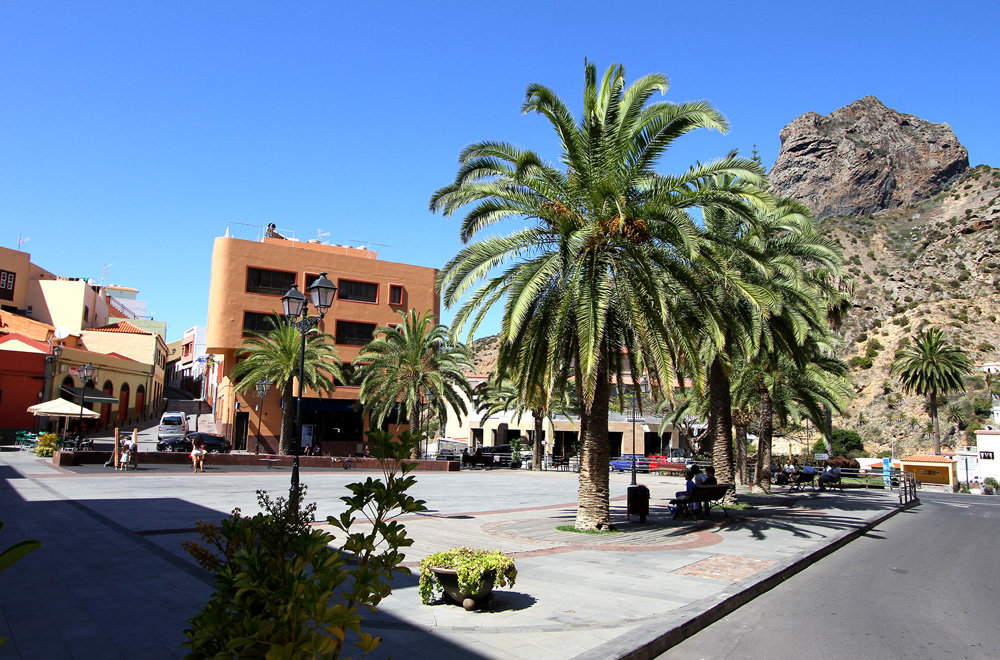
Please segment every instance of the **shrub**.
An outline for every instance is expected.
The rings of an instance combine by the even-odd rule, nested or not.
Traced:
[[[832,457],[826,461],[827,465],[834,467],[860,469],[860,463],[854,458],[840,455]]]
[[[416,480],[408,474],[416,465],[405,460],[423,437],[404,431],[396,441],[389,432],[368,432],[370,453],[381,461],[383,477],[346,485],[351,494],[341,498],[348,507],[339,517],[327,517],[327,523],[347,534],[340,548],[331,546],[334,536],[310,525],[316,505],[298,506],[305,489],[273,501],[261,490],[257,498],[264,512],[245,518],[238,509],[218,526],[199,523],[202,539],[217,551],[189,542],[184,545],[200,564],[215,572],[216,591],[202,610],[191,619],[185,644],[192,649],[191,657],[276,657],[286,658],[339,657],[349,632],[358,637],[353,643],[367,654],[381,642],[361,629],[361,608],[372,610],[390,593],[393,572],[408,574],[400,548],[411,545],[403,526],[393,519],[396,515],[427,510],[423,502],[405,494]],[[350,531],[355,517],[365,517],[370,524],[363,533]]]
[[[977,349],[982,352],[992,352],[996,349],[993,344],[983,341],[985,342],[981,342],[977,345]]]
[[[832,432],[831,442],[834,454],[841,455],[864,450],[862,436],[856,431],[845,429],[835,428]]]
[[[35,452],[36,456],[47,458],[53,456],[54,450],[59,446],[59,436],[54,433],[44,433],[38,437]]]
[[[982,482],[984,486],[989,486],[995,490],[1000,488],[1000,483],[993,477],[986,477]]]
[[[848,365],[853,368],[870,369],[873,365],[872,358],[867,356],[854,356],[848,361]]]

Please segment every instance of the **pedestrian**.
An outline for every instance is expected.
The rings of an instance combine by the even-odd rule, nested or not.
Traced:
[[[206,453],[204,441],[202,440],[200,436],[196,436],[193,442],[193,447],[190,455],[192,460],[193,472],[204,471],[204,458]]]

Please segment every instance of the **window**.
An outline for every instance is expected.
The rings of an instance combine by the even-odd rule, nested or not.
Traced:
[[[248,267],[247,272],[246,292],[280,296],[284,295],[296,280],[295,273]]]
[[[267,332],[271,330],[273,326],[271,319],[273,315],[269,313],[263,313],[244,311],[243,330],[243,335],[247,335],[251,332]]]
[[[404,290],[402,285],[389,285],[389,305],[399,305],[403,304],[403,292]]]
[[[13,300],[13,296],[15,280],[15,274],[16,273],[4,270],[0,270],[0,299]]]
[[[363,346],[372,340],[376,325],[372,323],[362,323],[338,320],[336,323],[336,343],[339,344],[357,346]]]
[[[994,451],[980,451],[980,458],[984,460],[994,460]]]
[[[340,279],[338,281],[338,299],[373,303],[377,302],[378,296],[378,284]]]

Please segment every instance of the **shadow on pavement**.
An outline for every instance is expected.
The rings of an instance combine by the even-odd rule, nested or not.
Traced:
[[[0,636],[9,637],[0,657],[44,658],[55,657],[176,657],[183,654],[184,631],[190,618],[209,600],[215,580],[179,548],[182,540],[197,538],[193,525],[199,520],[218,521],[228,514],[178,498],[64,500],[42,480],[23,475],[11,466],[0,466],[0,518],[4,523],[0,548],[27,539],[41,540],[42,546],[0,574]],[[363,629],[385,640],[368,658],[483,658],[433,632],[387,614],[360,613],[371,626]],[[534,598],[517,592],[501,592],[496,599],[498,612],[520,610],[532,606]],[[24,500],[11,482],[36,487],[61,499]],[[416,588],[417,575],[400,575],[393,582],[394,589]],[[346,656],[355,652],[348,643]]]

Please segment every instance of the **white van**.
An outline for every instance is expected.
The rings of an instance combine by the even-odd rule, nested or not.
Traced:
[[[161,417],[158,428],[157,441],[182,437],[188,433],[188,425],[186,413],[181,412],[164,412]]]

